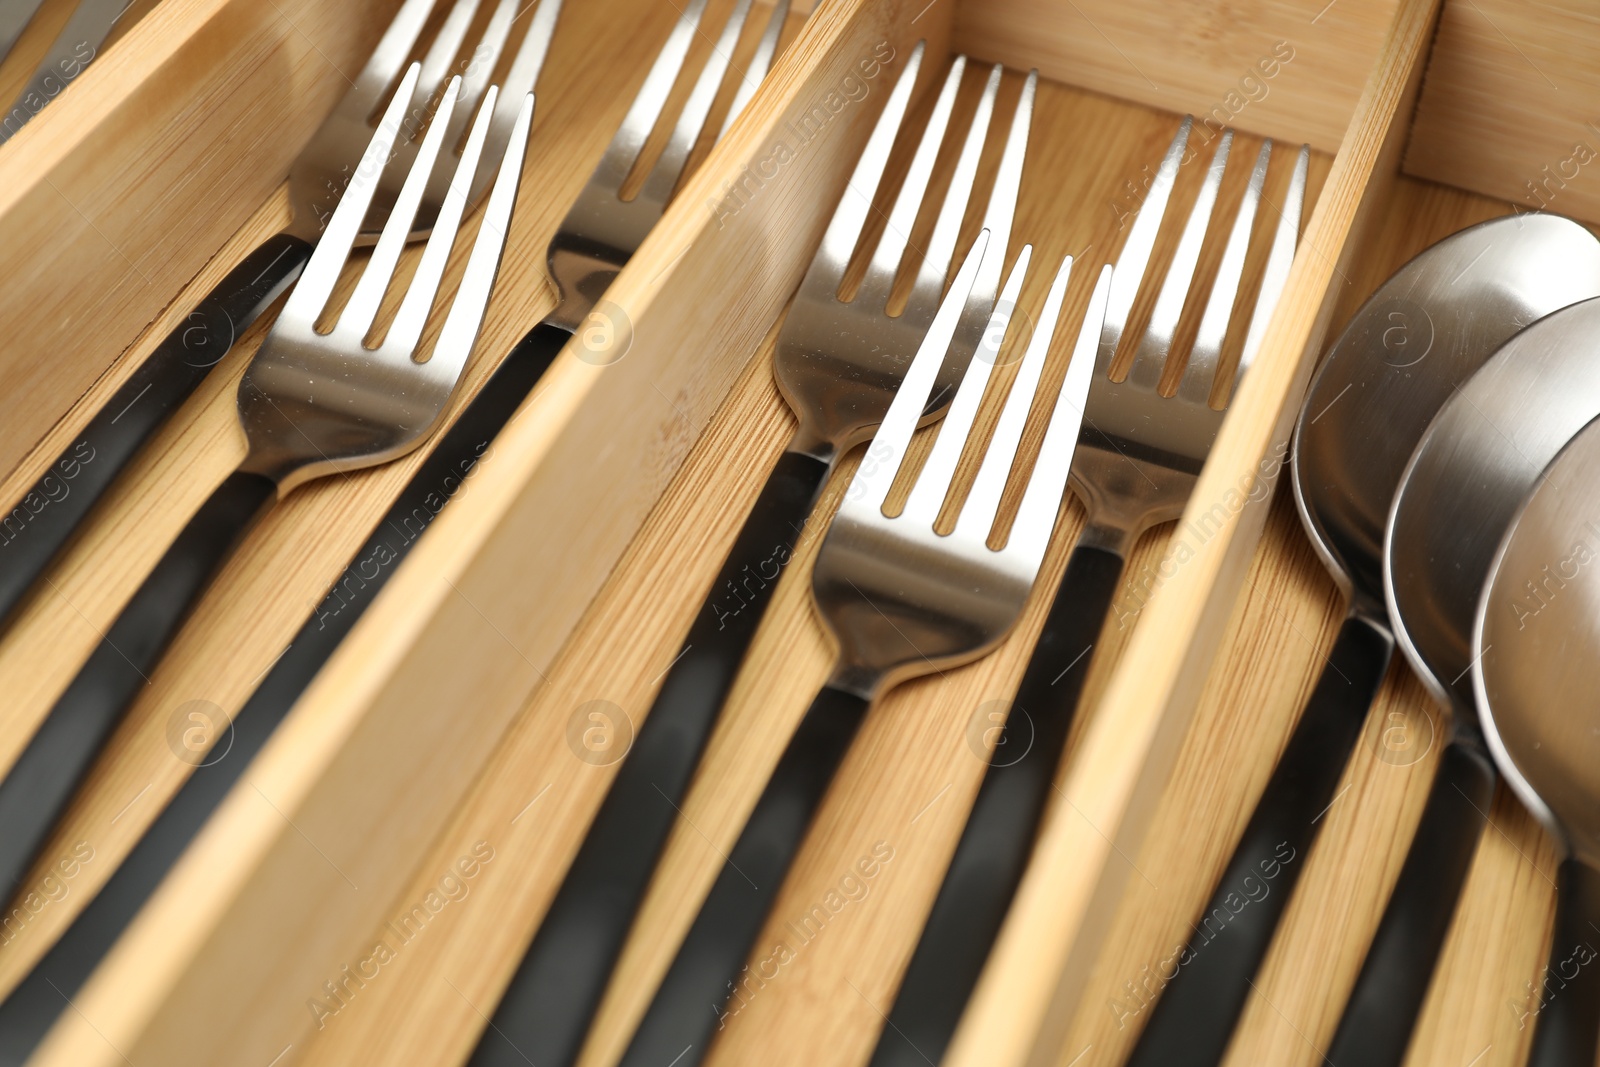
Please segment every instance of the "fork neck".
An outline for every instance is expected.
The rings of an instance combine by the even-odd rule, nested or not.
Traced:
[[[884,687],[886,676],[880,668],[851,663],[846,657],[842,656],[826,684],[828,688],[852,694],[866,701],[870,704]]]
[[[802,419],[785,450],[808,456],[831,468],[841,451],[833,440],[824,436]]]
[[[1115,517],[1103,512],[1090,512],[1076,542],[1076,547],[1094,547],[1111,553],[1125,560],[1142,529],[1133,523],[1116,521]]]

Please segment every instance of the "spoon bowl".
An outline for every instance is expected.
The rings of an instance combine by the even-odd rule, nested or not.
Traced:
[[[1470,227],[1438,242],[1401,267],[1358,312],[1325,357],[1310,388],[1294,435],[1292,477],[1296,504],[1309,537],[1355,610],[1383,614],[1381,560],[1386,519],[1408,460],[1433,418],[1462,382],[1519,330],[1550,313],[1600,294],[1600,243],[1584,226],[1560,216],[1535,213],[1505,216]]]
[[[1512,338],[1442,407],[1410,460],[1393,503],[1385,539],[1384,574],[1386,596],[1401,647],[1433,695],[1455,710],[1455,730],[1477,729],[1469,674],[1474,660],[1472,632],[1479,596],[1503,534],[1555,455],[1600,412],[1600,301],[1597,297],[1549,315]]]
[[[1575,437],[1547,468],[1498,547],[1474,620],[1472,685],[1490,750],[1506,781],[1567,852],[1559,873],[1557,913],[1530,1063],[1539,1067],[1593,1064],[1600,1030],[1600,965],[1596,965],[1594,928],[1600,925],[1600,702],[1594,682],[1600,655],[1600,473],[1600,421],[1594,421]]]
[[[1577,301],[1600,296],[1600,242],[1583,226],[1558,216],[1533,213],[1489,220],[1438,241],[1399,269],[1360,308],[1327,353],[1308,391],[1293,440],[1292,482],[1303,526],[1348,601],[1348,612],[1321,676],[1202,916],[1227,908],[1232,890],[1283,847],[1309,852],[1395,648],[1382,585],[1383,534],[1390,503],[1412,451],[1440,407],[1499,347],[1527,324]],[[1220,1062],[1302,869],[1286,867],[1276,892],[1229,922],[1228,952],[1209,951],[1188,964],[1166,985],[1127,1067],[1163,1067],[1174,1062]],[[1390,953],[1376,952],[1351,1001],[1370,1008],[1356,1024],[1342,1029],[1332,1063],[1397,1063],[1406,1047],[1416,1006],[1426,991],[1431,964],[1396,967]],[[1440,777],[1444,788],[1489,782],[1489,760],[1462,760],[1459,774]],[[1476,841],[1469,826],[1457,852]],[[1401,937],[1402,954],[1416,954],[1408,937]]]

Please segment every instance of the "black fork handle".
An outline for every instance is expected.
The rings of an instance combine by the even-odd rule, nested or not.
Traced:
[[[1207,1067],[1220,1063],[1252,989],[1252,983],[1287,906],[1366,717],[1392,657],[1394,640],[1387,630],[1354,614],[1346,618],[1315,688],[1228,864],[1184,943],[1175,947],[1150,981],[1160,994],[1126,1067]]]
[[[1529,1007],[1536,1028],[1528,1067],[1594,1067],[1600,1028],[1600,931],[1600,872],[1571,857],[1559,869],[1557,907],[1548,964],[1543,976],[1538,1005]]]
[[[702,1062],[716,1031],[772,976],[785,955],[781,948],[756,963],[753,975],[740,974],[817,809],[868,710],[868,701],[853,693],[825,686],[818,694],[789,742],[618,1067],[694,1067]],[[793,953],[818,934],[829,912],[823,907],[784,930],[784,947]]]
[[[333,589],[302,628],[210,752],[191,755],[201,762],[110,879],[16,989],[0,1005],[0,1067],[22,1067],[63,1010],[150,897],[333,652],[375,598],[454,490],[491,453],[492,442],[570,336],[557,327],[538,327],[519,344],[418,469]],[[63,873],[82,856],[62,857]],[[82,842],[92,857],[94,843]]]
[[[276,496],[276,483],[259,475],[236,472],[223,481],[192,518],[129,601],[0,783],[0,887],[14,891],[100,750],[190,610],[243,532]]]
[[[1404,1057],[1484,827],[1496,780],[1495,770],[1479,739],[1463,734],[1446,746],[1419,825],[1326,1057],[1334,1067],[1399,1067]]]
[[[812,457],[789,450],[780,457],[742,529],[568,871],[472,1057],[474,1067],[525,1064],[527,1057],[544,1067],[558,1067],[575,1062],[590,1023],[713,726],[826,477],[829,466]]]
[[[72,533],[138,450],[227,353],[236,339],[300,274],[313,248],[307,241],[288,234],[276,234],[239,263],[160,344],[96,414],[75,443],[66,449],[7,515],[0,515],[0,623],[4,620],[71,537]]]
[[[1125,564],[1120,554],[1082,544],[1073,551],[960,840],[871,1061],[874,1067],[921,1065],[941,1060],[1022,878],[1092,660],[1092,654]]]

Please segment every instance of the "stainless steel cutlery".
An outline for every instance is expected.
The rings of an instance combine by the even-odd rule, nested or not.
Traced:
[[[829,471],[840,456],[867,437],[883,417],[936,312],[998,90],[1000,69],[990,71],[930,238],[917,260],[908,260],[906,247],[947,128],[965,61],[958,57],[946,78],[858,292],[847,302],[838,295],[848,261],[862,234],[910,100],[922,56],[921,44],[908,57],[779,332],[773,365],[779,386],[800,420],[794,438],[773,469],[702,607],[545,918],[473,1055],[474,1064],[571,1063],[575,1059],[702,751],[770,597],[770,591],[727,604],[726,589],[743,588],[746,568],[791,551]],[[994,301],[1018,191],[1036,83],[1031,74],[1021,91],[984,218],[991,240],[961,314],[926,415],[938,415],[976,347]],[[903,259],[916,273],[910,296],[898,317],[887,313],[890,290]]]
[[[1180,514],[1226,412],[1209,404],[1241,280],[1271,152],[1271,142],[1263,144],[1235,216],[1176,395],[1167,398],[1158,391],[1181,311],[1193,294],[1195,271],[1232,145],[1232,131],[1223,133],[1186,222],[1125,381],[1112,381],[1113,363],[1143,280],[1190,135],[1192,120],[1185,118],[1164,156],[1116,265],[1103,324],[1097,337],[1094,377],[1071,465],[1071,483],[1088,516],[1011,707],[1025,709],[1033,725],[1033,743],[1023,758],[991,764],[875,1052],[874,1065],[911,1064],[944,1054],[1025,868],[1107,609],[1110,605],[1129,549],[1142,531]],[[1300,150],[1273,235],[1234,381],[1246,372],[1284,284],[1296,246],[1309,154]]]
[[[299,277],[372,133],[370,122],[421,37],[439,0],[405,0],[354,82],[290,168],[289,191],[293,213],[289,225],[243,259],[129,377],[85,427],[79,439],[49,470],[71,457],[72,450],[86,445],[95,459],[74,478],[72,492],[32,518],[27,535],[0,544],[0,623],[6,618],[142,446],[223,358],[234,340]],[[454,0],[423,57],[415,94],[393,148],[405,157],[384,172],[356,242],[364,246],[376,241],[406,173],[404,162],[417,151],[418,117],[428,117],[465,41],[483,0]],[[533,12],[521,45],[500,87],[501,97],[486,142],[490,159],[502,151],[523,96],[535,86],[563,0],[543,0]],[[463,70],[463,82],[450,123],[452,152],[526,6],[509,0],[498,0]],[[444,201],[444,179],[437,179],[424,191],[408,241],[426,238]],[[488,187],[480,176],[469,186],[468,207],[476,203]],[[51,498],[48,472],[32,490],[38,499]]]
[[[208,760],[199,766],[79,918],[15,991],[0,1003],[0,1063],[23,1061],[62,1008],[61,996],[74,994],[151,894],[281,722],[303,690],[394,572],[392,564],[375,575],[355,572],[361,561],[382,557],[398,563],[414,545],[419,515],[433,515],[437,488],[476,463],[538,379],[568,335],[562,328],[538,327],[508,357],[434,447],[354,560],[344,579],[335,582],[327,603],[302,628],[233,720],[226,760]],[[721,129],[726,132],[770,66],[785,12],[776,10],[741,78]],[[530,29],[517,65],[546,49],[556,10],[553,3]],[[630,112],[640,122],[655,123],[670,87],[650,82],[639,96],[655,109],[646,117]],[[627,261],[646,229],[612,247],[613,271]],[[676,129],[691,142],[700,130],[680,120]],[[393,530],[411,531],[411,537],[395,538]],[[628,135],[636,141],[641,137],[636,127]],[[351,127],[363,137],[371,131]],[[682,21],[676,39],[682,45]],[[381,185],[373,198],[384,196]]]
[[[1597,713],[1595,670],[1600,660],[1600,630],[1595,621],[1600,554],[1600,422],[1591,422],[1551,462],[1510,526],[1495,555],[1476,612],[1473,629],[1473,691],[1489,747],[1505,780],[1557,841],[1564,855],[1558,874],[1557,908],[1547,965],[1536,982],[1530,1067],[1592,1067],[1600,1034],[1600,982],[1595,931],[1600,925],[1600,719]]]
[[[1251,985],[1304,866],[1286,866],[1272,894],[1235,915],[1223,899],[1283,844],[1304,856],[1316,840],[1318,817],[1329,805],[1394,649],[1393,627],[1382,592],[1383,528],[1407,459],[1443,403],[1505,341],[1531,321],[1600,292],[1600,242],[1582,226],[1558,216],[1530,214],[1491,220],[1441,240],[1397,270],[1363,305],[1330,348],[1305,397],[1293,442],[1291,468],[1295,499],[1307,535],[1347,599],[1347,614],[1313,693],[1201,917],[1229,914],[1225,935],[1214,936],[1164,987],[1130,1062],[1136,1064],[1219,1063],[1251,991]],[[1431,956],[1418,960],[1406,997],[1399,996],[1397,972],[1389,965],[1360,983],[1379,982],[1383,991],[1373,995],[1375,1017],[1347,1036],[1362,1048],[1348,1063],[1364,1063],[1379,1045],[1402,1050],[1431,969]]]
[[[1499,543],[1524,499],[1544,479],[1544,468],[1577,432],[1600,413],[1600,360],[1595,359],[1600,303],[1597,297],[1555,312],[1514,335],[1444,404],[1413,453],[1398,485],[1385,530],[1383,565],[1384,590],[1397,641],[1424,686],[1449,716],[1439,768],[1422,818],[1330,1050],[1334,1062],[1399,1063],[1483,828],[1495,780],[1472,691],[1472,633],[1478,601]]]
[[[1297,514],[1334,585],[1307,581],[1305,544],[1283,545],[1282,500],[1250,573],[1273,581],[1234,606],[1228,637],[1194,643],[1148,675],[1121,664],[1075,764],[1062,767],[1079,705],[1107,634],[1107,609],[1153,596],[1196,536],[1209,547],[1144,619],[1139,658],[1180,639],[1178,621],[1219,622],[1259,527],[1233,521],[1273,491],[1279,456],[1257,465],[1264,441],[1280,441],[1305,377],[1305,338],[1323,336],[1331,262],[1360,264],[1350,225],[1373,158],[1368,130],[1404,121],[1387,90],[1368,92],[1302,251],[1311,149],[1287,152],[1213,119],[1131,124],[1018,203],[1037,102],[1047,142],[1071,125],[1119,122],[1120,106],[911,41],[922,15],[879,18],[870,4],[824,5],[759,97],[758,88],[786,38],[790,0],[689,0],[665,13],[652,44],[557,58],[556,81],[597,96],[545,110],[534,133],[534,86],[545,66],[563,0],[389,0],[380,19],[323,10],[285,36],[292,14],[280,12],[269,52],[208,51],[210,22],[226,12],[252,33],[250,4],[143,0],[0,0],[0,57],[17,82],[66,24],[0,127],[0,147],[79,75],[138,9],[157,11],[135,37],[175,48],[138,59],[136,78],[115,57],[12,146],[12,165],[54,140],[61,120],[89,104],[109,130],[151,123],[138,103],[175,85],[162,130],[185,138],[170,159],[160,137],[129,168],[148,190],[182,197],[175,163],[245,131],[243,120],[304,86],[263,57],[316,63],[329,37],[367,31],[381,41],[310,141],[277,129],[272,159],[300,152],[255,229],[287,200],[290,215],[164,339],[153,329],[42,444],[10,435],[28,473],[79,426],[65,457],[92,448],[95,461],[36,513],[26,502],[0,545],[0,626],[8,626],[9,669],[34,695],[15,715],[21,754],[0,779],[0,883],[12,887],[14,919],[44,887],[53,842],[78,841],[134,775],[153,775],[145,808],[105,831],[104,857],[71,903],[0,935],[0,1067],[90,1043],[125,978],[90,980],[169,949],[154,943],[157,913],[188,904],[215,831],[251,832],[236,808],[254,768],[309,787],[279,814],[293,819],[239,848],[230,832],[213,938],[303,931],[249,976],[277,1046],[292,1030],[281,985],[315,991],[360,933],[383,926],[385,901],[456,895],[431,877],[458,838],[509,860],[493,884],[466,873],[478,904],[457,906],[355,1008],[324,982],[343,1030],[293,1054],[331,1063],[379,1035],[396,1048],[423,1038],[479,1067],[693,1067],[705,1059],[736,1060],[777,1032],[797,1045],[773,1058],[830,1058],[834,1036],[792,1012],[820,993],[844,997],[839,1043],[874,1067],[916,1067],[948,1058],[981,984],[983,1004],[959,1056],[1102,1058],[1130,1048],[1124,1067],[1219,1064],[1233,1046],[1263,973],[1292,989],[1343,992],[1350,973],[1262,972],[1293,893],[1338,893],[1327,848],[1360,849],[1344,831],[1420,797],[1416,771],[1335,810],[1345,821],[1318,843],[1343,778],[1369,764],[1352,758],[1398,647],[1434,705],[1440,758],[1408,853],[1338,1020],[1331,1013],[1298,1035],[1328,1064],[1401,1067],[1426,1001],[1460,993],[1460,974],[1432,989],[1469,871],[1528,872],[1482,833],[1500,775],[1554,838],[1561,861],[1549,961],[1527,989],[1533,1067],[1590,1067],[1600,1047],[1600,713],[1590,695],[1600,633],[1600,240],[1583,224],[1532,211],[1463,229],[1412,259],[1366,300],[1309,378],[1289,456]],[[742,378],[593,605],[601,574],[559,576],[554,617],[530,611],[474,537],[426,541],[385,601],[389,621],[423,622],[407,672],[437,653],[447,687],[462,683],[509,715],[523,693],[530,702],[498,747],[456,735],[486,774],[430,745],[450,729],[415,686],[374,690],[364,680],[395,676],[368,656],[340,657],[291,723],[290,710],[441,506],[435,491],[496,444],[519,454],[475,483],[478,535],[504,540],[574,477],[572,441],[620,462],[604,418],[627,418],[657,370],[645,332],[681,328],[683,306],[652,305],[651,315],[605,298],[641,246],[678,295],[725,287],[691,317],[751,337],[770,324],[771,377]],[[1128,747],[1119,711],[1149,728],[1198,706],[1218,724],[1265,720],[1223,705],[1220,670],[1200,688],[1207,657],[1279,695],[1317,675],[1303,710],[1219,878],[1117,902],[1112,853],[1160,854],[1158,870],[1211,877],[1218,853],[1149,811],[1178,737]],[[857,799],[859,760],[877,758],[856,743],[893,687],[935,671],[947,673],[1012,637],[1025,610],[1040,634],[1026,657],[998,744],[978,776],[949,778],[933,747],[870,770]],[[292,514],[261,517],[309,481],[412,457],[346,486],[390,510],[346,570],[385,554],[377,576],[320,609],[261,676],[217,664],[212,653],[255,609],[227,596],[272,578],[250,562],[290,542],[315,548],[314,564],[275,597],[310,609],[352,541],[349,529],[311,536]],[[832,855],[868,813],[907,817],[926,786],[967,781],[916,833],[936,851],[876,885],[845,925],[752,1013],[742,1011],[764,935],[784,939],[780,899],[821,899]],[[794,170],[731,241],[665,262],[702,229],[701,194],[760,164],[752,155],[826,112],[827,137],[806,136],[803,173],[850,178],[826,197],[827,229],[778,322],[753,322],[737,297],[750,256],[811,239],[783,204],[816,194]],[[351,847],[367,848],[333,790],[356,788],[395,743],[442,773],[450,794],[420,822],[388,818],[407,846],[361,853],[338,931],[312,910]],[[28,207],[84,205],[78,243],[62,243],[50,269],[70,273],[100,250],[148,241],[152,216],[117,214],[126,184],[99,172],[50,191],[81,164],[54,160],[48,175],[23,175],[9,222],[25,247],[48,227],[29,225]],[[725,789],[701,760],[717,731],[758,709],[735,694],[768,677],[799,723],[753,743],[766,755],[736,810],[704,836],[720,860],[696,867],[695,810]],[[471,371],[469,405],[460,402],[522,187],[568,188],[536,224],[553,230],[494,373]],[[179,453],[237,416],[246,458],[187,487],[210,498],[120,579],[97,588],[138,547],[120,522],[195,466]],[[1115,984],[1141,946],[1126,933],[1193,925],[1205,948],[1138,992],[1104,1040],[1105,1020],[1060,1011]],[[106,1031],[170,1059],[178,992],[215,981],[225,953],[179,939],[147,1022],[134,1011]],[[1237,661],[1265,609],[1313,619],[1333,642],[1325,661],[1283,671]],[[942,758],[986,757],[1000,663],[937,685],[936,706],[985,700]],[[646,703],[599,772],[570,748],[593,696]],[[656,481],[624,487],[630,523],[696,431],[689,418],[625,434]],[[519,674],[453,675],[469,607],[548,685]],[[1240,797],[1218,737],[1190,744],[1173,781],[1213,808]],[[216,759],[193,766],[173,738],[184,701],[229,703]],[[233,352],[226,384],[243,372],[232,412],[187,400],[255,319],[256,354]],[[393,599],[439,570],[481,575],[498,600]],[[797,601],[777,593],[792,558],[804,563],[819,630],[790,652]],[[1084,213],[1124,176],[1111,229],[1075,215],[1013,244],[1013,228],[1053,208]],[[525,155],[585,144],[598,162],[523,181]],[[1152,527],[1186,516],[1159,566],[1127,575],[1132,550]],[[1049,589],[1036,589],[1071,487],[1085,512],[1077,543],[1058,544]],[[575,34],[603,50],[629,2],[568,17]],[[1287,847],[1315,862],[1280,863],[1271,890],[1246,910],[1228,900]],[[721,467],[723,442],[760,419],[764,458]],[[454,998],[406,1018],[424,996],[420,984],[480,964]],[[542,423],[495,439],[515,411],[557,404],[556,438]],[[1090,959],[1098,942],[1075,940],[1120,907],[1115,950]],[[710,153],[712,173],[683,182],[691,162],[738,122],[736,141]],[[1047,912],[1086,883],[1073,868],[1090,857],[1097,889],[1064,912]],[[1250,111],[1245,125],[1290,130],[1302,118]],[[1376,243],[1381,251],[1437,225],[1427,216]],[[276,911],[263,886],[314,885]],[[194,122],[196,100],[223,101],[226,121]],[[1053,822],[1052,794],[1066,791],[1078,821]],[[1508,893],[1542,905],[1543,882],[1523,878]],[[1533,972],[1531,938],[1499,960]],[[714,525],[682,530],[683,517],[717,505]],[[345,708],[365,718],[360,736],[336,734]],[[567,511],[552,530],[576,532],[593,510]],[[306,494],[295,507],[336,511],[343,501]],[[22,367],[26,390],[67,380]],[[1485,203],[1462,200],[1444,214],[1482,218]],[[273,610],[280,642],[304,616]],[[561,352],[539,405],[523,401]],[[93,98],[105,84],[127,87],[130,103]],[[326,729],[299,766],[305,724]],[[816,512],[836,465],[850,475]],[[1130,148],[1139,174],[1107,174]],[[495,645],[484,666],[522,669]],[[1307,1006],[1285,1004],[1281,1022],[1296,1029]],[[1042,904],[1019,925],[1018,894]],[[1244,1043],[1277,1042],[1254,1021]],[[1384,51],[1383,73],[1416,57]],[[1534,909],[1510,917],[1519,931],[1539,921]],[[870,45],[870,58],[847,59],[838,49]]]
[[[533,107],[531,92],[523,96],[498,158],[485,156],[498,92],[489,88],[457,163],[445,149],[463,80],[452,79],[406,177],[359,283],[328,335],[316,330],[380,184],[375,178],[388,160],[424,69],[415,63],[406,73],[302,278],[238,387],[238,414],[250,447],[238,470],[217,487],[152,571],[56,704],[0,786],[0,882],[15,885],[98,751],[193,603],[257,514],[309,478],[383,462],[417,447],[436,427],[465,368],[493,288],[519,182]],[[416,357],[477,173],[495,174],[493,191],[443,328],[423,362]],[[436,168],[453,164],[421,258],[392,322],[378,339],[369,336]]]
[[[623,1057],[623,1067],[700,1063],[731,990],[827,788],[875,698],[902,680],[965,663],[994,648],[1014,624],[1034,582],[1057,519],[1091,374],[1091,358],[1111,290],[1111,267],[1103,268],[1015,521],[1000,550],[987,545],[1060,312],[1072,261],[1065,259],[1056,275],[974,482],[949,535],[935,529],[1019,295],[1032,250],[1026,246],[1011,272],[979,351],[972,357],[931,452],[899,514],[886,517],[884,508],[978,275],[988,237],[984,233],[969,254],[870,446],[875,462],[860,465],[815,559],[812,588],[818,612],[840,647],[835,669],[792,736]]]
[[[696,81],[662,150],[636,195],[624,201],[621,191],[662,112],[698,29],[708,0],[693,0],[684,10],[600,162],[550,243],[548,254],[550,272],[559,289],[560,303],[544,320],[571,333],[579,327],[624,264],[663,213],[729,69],[730,60],[751,7],[751,0],[738,0]],[[774,54],[788,11],[788,0],[778,0],[747,71],[737,72],[736,92],[723,126],[724,133],[752,94]]]

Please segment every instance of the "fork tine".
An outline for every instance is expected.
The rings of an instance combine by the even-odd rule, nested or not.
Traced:
[[[847,491],[846,506],[867,508],[874,512],[880,512],[907,450],[963,313],[989,240],[989,234],[984,230],[975,241],[925,336]]]
[[[592,181],[602,182],[614,190],[620,190],[658,119],[682,68],[690,45],[705,9],[708,0],[692,0],[687,8],[682,12],[594,173]]]
[[[1003,292],[991,315],[980,345],[966,366],[959,388],[940,429],[934,447],[916,481],[901,516],[904,520],[932,527],[949,493],[959,461],[974,423],[1017,302],[1032,250],[1030,244],[1023,249],[1005,284]],[[978,276],[982,275],[982,262],[994,259],[985,252],[985,261],[980,261]]]
[[[411,100],[421,65],[413,63],[408,69],[375,131],[298,283],[291,291],[283,315],[316,319],[331,295],[342,267],[360,230],[363,219],[381,180],[382,174],[398,137],[402,135],[402,119]]]
[[[1178,389],[1178,394],[1195,403],[1207,404],[1240,284],[1253,225],[1270,159],[1272,141],[1268,140],[1263,143],[1239,208]]]
[[[997,64],[992,68],[973,118],[960,156],[916,276],[904,314],[919,314],[937,304],[953,258],[957,236],[967,207],[997,95],[1002,67]],[[1003,260],[1009,235],[991,231],[989,245],[992,256]],[[986,272],[980,270],[979,285],[974,288],[986,312],[992,303],[993,281],[983,287]],[[998,278],[998,266],[992,273]]]
[[[889,216],[855,298],[867,307],[878,308],[887,306],[895,277],[930,180],[935,162],[944,139],[966,63],[966,57],[958,55],[954,59],[926,125],[911,164],[893,203]]]
[[[474,114],[490,82],[491,77],[506,43],[516,12],[519,0],[501,0],[494,10],[461,74],[461,86],[455,106],[446,116],[447,125],[445,143],[451,154],[455,155],[468,119]]]
[[[444,82],[461,47],[481,0],[456,0],[439,31],[421,60],[421,72],[413,100],[414,107],[423,108],[431,100]]]
[[[1037,566],[1048,546],[1067,483],[1092,383],[1098,377],[1097,360],[1098,338],[1102,331],[1114,284],[1114,271],[1110,264],[1103,266],[1087,309],[1063,384],[1056,400],[1041,448],[1004,551]]]
[[[372,113],[402,70],[435,5],[436,0],[407,0],[392,20],[355,81],[353,89],[337,105],[340,112],[356,120],[364,120]]]
[[[539,0],[538,6],[493,104],[493,115],[484,152],[489,160],[503,157],[524,96],[534,90],[546,58],[562,6],[562,0]],[[480,168],[474,173],[468,196],[468,203],[476,203],[492,176],[491,168]],[[481,77],[486,80],[493,74],[493,62],[482,65]],[[519,0],[505,0],[506,9],[516,9]],[[521,12],[517,10],[511,20],[511,24]],[[460,134],[448,141],[454,145]],[[430,196],[436,191],[430,187]]]
[[[478,170],[495,101],[499,94],[498,87],[491,86],[483,108],[477,117],[440,208],[439,215],[412,280],[383,344],[383,349],[409,356],[415,351],[454,243],[458,227],[467,202],[468,178]],[[446,170],[441,166],[435,165],[434,170]]]
[[[1073,263],[1071,255],[1065,257],[1050,288],[1038,322],[977,475],[956,525],[955,535],[981,542],[986,541],[994,523],[1056,330]],[[1070,382],[1063,385],[1062,397],[1070,396]]]
[[[983,226],[996,236],[989,259],[981,270],[976,291],[985,295],[991,300],[998,285],[1019,195],[1022,172],[1030,130],[1038,79],[1038,70],[1031,70],[1025,81],[1015,109],[1000,163],[986,208]]]
[[[817,251],[808,267],[802,286],[805,290],[835,294],[841,284],[843,273],[860,237],[906,111],[925,49],[925,42],[918,41],[887,102],[852,173]]]
[[[718,135],[718,141],[725,136],[733,123],[752,97],[767,73],[775,56],[777,43],[787,20],[791,0],[777,0],[756,50],[741,77],[736,92]]]
[[[1301,145],[1264,274],[1262,285],[1252,316],[1229,398],[1258,352],[1266,328],[1287,281],[1296,248],[1308,175],[1309,145]]]
[[[1185,116],[1157,172],[1117,261],[1098,347],[1096,365],[1098,377],[1107,377],[1148,264],[1176,177],[1185,152],[1193,121],[1192,116]]]
[[[335,328],[335,333],[346,337],[352,346],[359,345],[371,328],[406,243],[411,226],[444,142],[445,124],[437,122],[431,124],[360,279]],[[441,101],[441,109],[446,110],[453,106],[460,89],[461,78],[452,78]]]
[[[1189,215],[1172,261],[1164,278],[1147,326],[1139,342],[1129,374],[1129,382],[1152,389],[1160,382],[1183,307],[1193,283],[1201,247],[1207,232],[1229,156],[1233,135],[1232,129],[1225,130],[1207,172],[1205,180]]]
[[[494,287],[507,234],[512,221],[535,103],[534,94],[526,94],[516,119],[459,288],[427,365],[441,378],[454,382],[459,376],[475,344]],[[450,189],[455,202],[440,213],[450,219],[448,234],[441,233],[443,223],[435,230],[401,312],[415,300],[416,332],[418,338],[443,272],[466,200],[463,192],[466,182],[456,182]],[[441,242],[435,263],[428,263],[436,242]],[[469,161],[465,153],[460,167],[465,168]]]
[[[751,6],[751,0],[738,0],[692,89],[663,150],[657,159],[644,183],[642,194],[663,203],[669,199],[677,183],[690,152],[697,141],[726,73]]]

